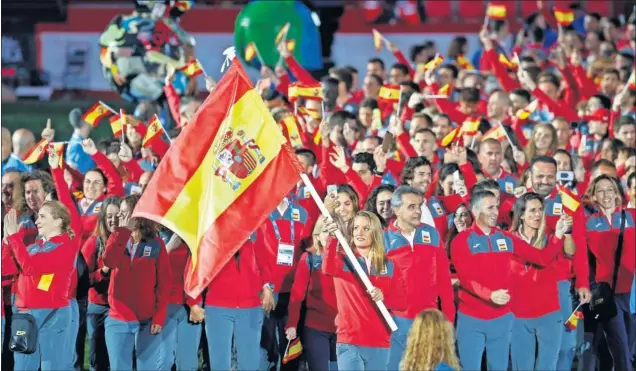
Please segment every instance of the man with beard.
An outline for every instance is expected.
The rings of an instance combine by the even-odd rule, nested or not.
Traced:
[[[581,303],[588,303],[591,299],[591,293],[589,287],[589,270],[585,234],[585,218],[582,207],[575,212],[572,230],[568,232],[574,240],[577,249],[572,259],[560,259],[555,267],[556,273],[559,277],[559,296],[561,312],[564,323],[573,311],[573,302],[577,299],[570,294],[571,284],[574,277],[576,292]],[[556,180],[557,164],[553,157],[546,156],[539,156],[534,159],[531,165],[531,177],[532,191],[545,198],[546,235],[553,234],[559,219],[564,214],[562,198],[556,187]],[[571,332],[564,329],[557,367],[558,370],[571,368],[576,342],[576,332]]]

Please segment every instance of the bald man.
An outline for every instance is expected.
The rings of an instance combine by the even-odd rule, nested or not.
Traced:
[[[1,171],[3,176],[6,169],[12,168],[20,172],[30,171],[30,168],[22,162],[21,158],[12,153],[12,139],[10,130],[2,126],[2,166]]]
[[[24,128],[20,128],[13,133],[12,141],[13,145],[13,153],[21,158],[28,153],[28,151],[34,147],[36,143],[35,137],[32,131]]]

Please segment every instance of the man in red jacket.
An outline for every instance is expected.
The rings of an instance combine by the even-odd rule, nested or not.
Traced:
[[[472,194],[470,207],[475,219],[475,224],[457,235],[451,245],[451,255],[461,286],[457,319],[457,341],[460,359],[464,368],[468,370],[476,370],[480,369],[483,352],[487,352],[488,370],[506,370],[508,365],[512,317],[509,306],[510,296],[508,290],[511,283],[511,273],[510,264],[513,259],[520,259],[544,267],[559,254],[563,245],[557,241],[545,249],[538,250],[516,237],[496,228],[499,204],[496,197],[491,191],[483,191]],[[555,238],[561,240],[566,231],[561,222],[561,228],[557,229]]]
[[[582,303],[588,303],[592,297],[589,288],[589,271],[585,238],[585,217],[583,213],[583,208],[579,208],[574,216],[574,222],[571,233],[577,248],[571,261],[564,259],[555,267],[559,281],[559,296],[561,313],[565,322],[573,310],[573,303],[576,299],[570,294],[573,277],[579,298]],[[561,196],[556,190],[556,180],[557,164],[553,157],[546,156],[539,156],[532,161],[531,168],[531,176],[532,190],[545,198],[545,203],[546,235],[554,233],[558,220],[564,212]],[[557,368],[559,370],[571,368],[577,341],[575,332],[564,330]]]
[[[424,202],[424,193],[409,186],[400,186],[394,192],[390,202],[398,219],[386,228],[384,235],[384,243],[387,256],[398,263],[397,266],[402,269],[406,287],[408,306],[406,310],[394,312],[394,317],[399,329],[391,335],[391,345],[388,370],[397,370],[405,348],[408,333],[416,315],[425,309],[437,309],[438,297],[441,302],[443,311],[450,322],[454,322],[455,314],[454,295],[451,283],[449,263],[444,243],[440,235],[434,227],[420,222],[422,206]]]

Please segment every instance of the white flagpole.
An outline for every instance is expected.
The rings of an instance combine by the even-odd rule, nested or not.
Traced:
[[[100,101],[102,100],[98,101],[98,103],[112,112],[112,113],[117,114],[119,113],[111,107],[106,104],[102,101]]]
[[[346,239],[340,230],[336,230],[335,235],[346,254],[348,258],[365,287],[368,292],[374,287],[353,252]],[[320,198],[312,183],[306,174],[300,174],[301,178],[321,212],[323,216],[330,217],[329,212],[323,202]],[[385,320],[393,332],[396,331],[398,327],[389,312],[383,301],[377,301],[376,304]]]

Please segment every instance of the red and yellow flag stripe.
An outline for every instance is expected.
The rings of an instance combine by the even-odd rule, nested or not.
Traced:
[[[506,5],[492,2],[488,4],[486,15],[486,16],[491,19],[498,20],[502,20],[506,19],[507,13],[507,9]]]
[[[157,116],[158,115],[154,115],[153,118],[149,124],[145,135],[143,139],[142,146],[146,147],[152,143],[155,138],[161,138],[161,136],[164,132],[163,126],[162,126],[161,122]]]
[[[571,9],[555,8],[554,13],[557,23],[562,26],[568,26],[573,23],[575,18],[574,12],[575,11]]]

